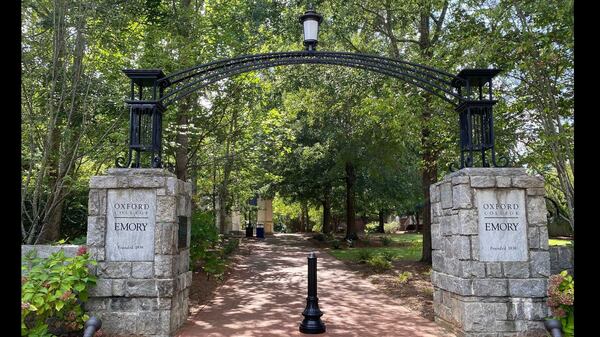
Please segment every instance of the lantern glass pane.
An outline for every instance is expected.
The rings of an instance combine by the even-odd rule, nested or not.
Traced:
[[[312,19],[307,19],[304,23],[304,40],[306,41],[313,40],[317,40],[318,32],[318,23],[316,20]]]

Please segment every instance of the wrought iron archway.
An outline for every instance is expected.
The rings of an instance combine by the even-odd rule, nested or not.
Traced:
[[[498,165],[494,145],[493,118],[493,107],[496,103],[492,95],[492,78],[500,72],[496,69],[464,69],[456,75],[420,64],[368,54],[341,52],[321,52],[310,50],[308,51],[284,52],[249,55],[203,64],[167,75],[159,69],[123,70],[131,81],[130,99],[126,101],[130,111],[130,141],[128,158],[117,158],[116,165],[120,167],[142,167],[142,154],[148,154],[151,167],[157,168],[162,167],[162,113],[171,105],[180,99],[217,81],[243,73],[279,66],[301,64],[324,64],[351,67],[375,72],[396,78],[409,84],[414,85],[449,103],[459,113],[460,139],[460,168],[474,166],[475,162],[474,154],[478,153],[481,157],[478,161],[481,166],[506,166],[509,160],[503,159],[502,165]]]

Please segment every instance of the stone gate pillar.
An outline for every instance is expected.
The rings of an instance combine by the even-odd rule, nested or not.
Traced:
[[[443,181],[430,186],[432,221],[431,229],[433,269],[431,277],[434,288],[434,304],[435,320],[452,329],[460,336],[476,337],[545,336],[543,321],[549,314],[546,304],[546,291],[550,268],[544,184],[543,178],[528,175],[523,168],[466,168],[446,176]]]
[[[189,270],[189,255],[191,220],[191,184],[177,179],[175,175],[163,169],[109,169],[107,175],[92,177],[90,182],[87,244],[91,254],[98,262],[95,272],[98,278],[96,286],[91,289],[89,301],[86,305],[89,314],[98,316],[102,321],[102,329],[111,334],[162,337],[173,336],[175,332],[186,320],[188,311],[188,295],[192,274]]]

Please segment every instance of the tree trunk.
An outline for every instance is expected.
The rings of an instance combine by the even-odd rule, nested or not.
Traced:
[[[182,129],[178,129],[176,140],[177,146],[175,150],[176,164],[176,174],[177,178],[186,182],[187,176],[188,147],[188,138],[187,133],[182,131]],[[179,104],[177,111],[177,126],[180,127],[188,124],[188,118],[187,114],[189,107],[188,100],[187,98]]]
[[[379,211],[378,217],[379,215],[379,224],[378,231],[379,233],[383,233],[385,232],[384,225],[384,211],[385,210],[381,209]]]
[[[326,184],[324,192],[323,205],[323,219],[322,232],[326,234],[331,232],[330,224],[331,222],[331,186]]]
[[[351,162],[346,162],[345,166],[346,176],[345,178],[346,182],[346,234],[345,238],[355,240],[357,237],[356,231],[355,216],[355,186],[356,178],[355,171],[353,166]]]
[[[419,211],[416,211],[415,214],[415,218],[416,222],[415,227],[415,232],[419,233]]]

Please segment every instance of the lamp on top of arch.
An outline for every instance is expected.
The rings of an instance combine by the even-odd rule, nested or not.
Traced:
[[[322,21],[323,17],[315,11],[312,4],[309,4],[309,8],[299,19],[300,23],[303,24],[304,43],[306,50],[311,51],[315,51],[318,41],[318,37],[319,25]]]

